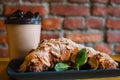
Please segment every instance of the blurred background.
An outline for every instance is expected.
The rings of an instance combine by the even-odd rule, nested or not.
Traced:
[[[18,9],[20,9],[24,11],[24,12],[29,11],[35,12],[39,12],[42,17],[42,33],[40,34],[41,38],[41,40],[43,39],[58,38],[63,37],[71,39],[76,42],[88,46],[93,47],[94,49],[114,55],[120,54],[120,0],[0,0],[0,58],[9,58],[6,32],[6,25],[4,24],[5,16],[12,13]]]

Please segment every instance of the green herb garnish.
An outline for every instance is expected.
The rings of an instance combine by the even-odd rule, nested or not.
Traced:
[[[79,69],[79,67],[85,64],[87,59],[87,50],[85,49],[81,49],[78,53],[75,60],[75,69],[76,67],[78,71]]]
[[[70,66],[67,64],[60,62],[61,63],[57,63],[55,66],[55,70],[58,71],[63,71],[67,70]]]

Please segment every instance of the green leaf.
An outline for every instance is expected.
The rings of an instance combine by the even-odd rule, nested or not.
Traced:
[[[78,53],[75,60],[75,69],[76,67],[79,71],[79,67],[85,64],[87,59],[87,50],[85,49],[81,49]]]
[[[67,64],[60,62],[61,63],[57,63],[55,66],[55,70],[58,71],[63,71],[67,70],[70,66]]]

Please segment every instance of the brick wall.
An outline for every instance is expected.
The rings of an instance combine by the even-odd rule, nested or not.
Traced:
[[[38,11],[41,15],[43,17],[42,24],[42,28],[41,39],[46,39],[64,37],[69,38],[76,42],[83,44],[87,45],[85,46],[90,46],[96,49],[97,50],[103,51],[109,54],[120,54],[120,0],[0,0],[0,57],[7,57],[9,56],[8,51],[8,49],[6,37],[6,26],[4,23],[4,21],[5,15],[9,14],[13,12],[18,9],[22,9],[25,12],[29,10],[33,12],[34,12]]]

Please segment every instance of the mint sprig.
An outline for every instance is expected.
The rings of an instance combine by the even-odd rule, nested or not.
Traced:
[[[86,63],[87,59],[87,50],[85,49],[81,49],[77,54],[76,58],[75,59],[75,64],[73,66],[69,66],[68,64],[61,62],[56,63],[56,64],[54,68],[56,71],[63,71],[68,70],[69,67],[75,68],[75,69],[79,70],[80,66],[84,65]]]
[[[56,64],[54,68],[55,68],[56,71],[64,71],[69,69],[67,68],[71,67],[69,65],[65,63],[60,62]]]
[[[79,67],[85,64],[87,60],[87,50],[85,49],[81,49],[78,53],[75,60],[75,69],[76,67],[78,71],[79,69]]]

